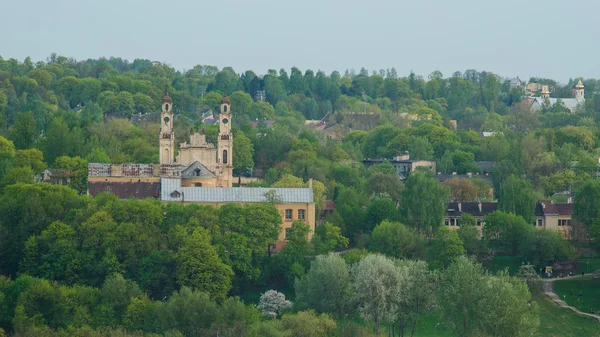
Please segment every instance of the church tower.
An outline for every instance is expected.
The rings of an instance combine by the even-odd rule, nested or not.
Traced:
[[[550,93],[547,85],[543,85],[545,86],[542,86],[541,97],[545,99],[549,98],[549,95]]]
[[[225,187],[231,187],[233,178],[232,176],[233,166],[233,135],[231,129],[231,120],[232,116],[230,108],[231,108],[231,103],[226,94],[221,101],[220,109],[219,122],[218,148],[217,153],[217,162],[221,167],[219,180],[221,181],[220,186]]]
[[[160,143],[159,158],[160,164],[174,164],[174,152],[175,138],[173,128],[173,119],[172,102],[167,90],[162,100],[161,125],[160,135],[159,139]]]
[[[584,95],[584,86],[580,78],[575,88],[575,99],[578,101],[583,101],[585,100]]]

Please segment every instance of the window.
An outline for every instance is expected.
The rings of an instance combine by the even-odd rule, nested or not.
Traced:
[[[445,219],[445,226],[449,226],[449,219]]]
[[[197,177],[199,177],[201,173],[201,170],[198,168],[194,170],[194,174],[193,175]]]
[[[456,219],[455,222],[456,226],[460,226],[459,223],[459,219]]]
[[[538,227],[542,227],[543,225],[543,221],[542,219],[538,219],[537,221],[537,225]]]
[[[558,222],[558,226],[565,226],[570,225],[570,220],[563,219],[559,219]]]
[[[450,220],[450,226],[455,226],[455,219],[453,218],[451,219]]]
[[[288,240],[290,236],[291,232],[291,228],[286,228],[285,231],[285,239]]]
[[[567,226],[571,226],[571,220],[569,220],[571,219],[567,220]]]
[[[227,150],[223,150],[223,164],[227,164],[228,162],[228,155],[227,157],[228,153]]]
[[[285,212],[285,220],[292,220],[293,216],[293,210],[291,209],[286,209]]]
[[[195,183],[194,186],[197,187],[202,187],[202,183]]]
[[[175,191],[171,193],[171,197],[174,198],[178,198],[182,195],[177,191]]]
[[[272,244],[271,247],[271,249],[275,250],[276,248],[277,250],[277,245],[276,244]]]
[[[227,105],[224,105],[223,108],[224,108],[224,112],[227,112],[227,108],[228,109]]]
[[[299,209],[298,212],[298,220],[305,220],[305,210],[303,209]]]
[[[169,104],[165,104],[165,111],[169,111]]]

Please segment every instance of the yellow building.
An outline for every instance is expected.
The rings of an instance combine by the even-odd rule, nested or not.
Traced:
[[[110,192],[121,198],[155,198],[167,202],[195,203],[219,207],[228,203],[238,203],[242,204],[253,203],[272,202],[279,211],[282,218],[282,230],[277,241],[271,246],[271,251],[279,251],[285,243],[293,222],[298,220],[303,221],[310,226],[309,240],[314,232],[316,215],[312,184],[307,188],[256,188],[244,187],[232,188],[233,176],[233,136],[231,128],[231,104],[226,95],[221,102],[218,141],[217,147],[206,142],[204,133],[196,133],[191,135],[189,143],[180,144],[178,156],[174,158],[175,148],[175,137],[173,127],[173,118],[172,101],[167,92],[162,100],[161,129],[159,136],[159,164],[108,164],[90,163],[88,167],[88,194],[93,195],[104,192]]]
[[[571,240],[573,232],[572,233],[571,217],[573,210],[573,203],[555,203],[551,200],[539,200],[536,206],[535,212],[536,218],[536,228],[541,229],[550,229],[559,231],[565,239]]]

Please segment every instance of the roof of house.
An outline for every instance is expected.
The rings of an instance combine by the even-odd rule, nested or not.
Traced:
[[[482,203],[474,202],[463,202],[459,203],[455,202],[452,202],[447,204],[446,212],[448,216],[459,217],[466,213],[471,215],[475,217],[482,217],[487,215],[497,210],[498,208],[498,204],[494,202],[480,202]],[[480,212],[479,205],[481,203],[481,210]]]
[[[264,120],[264,126],[267,128],[273,128],[274,121],[272,120]],[[257,121],[251,121],[249,124],[254,127],[257,128],[259,126],[259,122]]]
[[[439,173],[441,174],[436,174],[434,177],[438,179],[441,183],[442,182],[449,180],[453,178],[465,179],[469,179],[478,178],[483,179],[487,181],[493,186],[493,181],[490,175],[485,175],[475,174],[470,176],[465,174],[465,175],[460,174],[453,175],[455,174],[445,174]]]
[[[207,167],[200,163],[201,162],[196,161],[188,167],[182,170],[181,176],[184,178],[214,178],[215,174],[208,169]],[[195,170],[199,170],[199,174],[197,175]]]
[[[218,123],[219,121],[218,119],[212,118],[206,118],[203,120],[203,124],[208,125],[213,125]]]
[[[574,98],[549,98],[533,97],[532,104],[538,103],[541,106],[547,98],[548,102],[553,105],[560,99],[565,106],[571,110],[575,109],[578,105],[579,104],[584,102]]]
[[[555,215],[565,215],[563,216],[571,215],[573,211],[573,204],[567,203],[555,203],[551,200],[539,200],[537,204],[536,203],[535,214],[536,216]]]
[[[181,180],[177,178],[161,178],[161,201],[168,201],[192,202],[207,203],[225,203],[229,202],[250,203],[268,202],[268,192],[273,191],[281,203],[313,203],[313,188],[271,188],[249,187],[232,188],[210,187],[181,187]]]
[[[481,170],[485,173],[486,172],[491,172],[495,166],[495,162],[491,161],[480,161],[475,163],[478,165]]]

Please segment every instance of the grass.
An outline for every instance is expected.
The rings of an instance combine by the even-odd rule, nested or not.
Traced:
[[[569,309],[561,308],[546,299],[540,294],[534,296],[539,307],[540,325],[536,336],[557,337],[578,337],[583,336],[596,337],[600,337],[600,323],[592,318],[587,318],[579,315]]]
[[[505,270],[503,269],[508,268],[510,274],[515,275],[518,271],[522,263],[521,257],[503,256],[495,256],[491,264],[488,269],[490,272],[494,273],[498,271]]]
[[[580,274],[582,272],[590,273],[596,270],[600,270],[600,259],[599,257],[595,257],[593,258],[582,258],[578,259],[578,265],[575,271],[576,274]]]
[[[591,275],[587,277],[556,281],[554,284],[554,292],[562,298],[564,298],[567,303],[583,312],[589,312],[591,308],[597,311],[600,310],[600,280],[593,280]],[[578,296],[581,290],[582,296]]]

